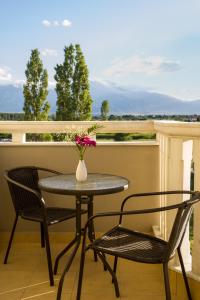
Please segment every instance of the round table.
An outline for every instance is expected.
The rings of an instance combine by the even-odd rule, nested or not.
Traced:
[[[115,193],[120,192],[128,188],[129,181],[125,178],[117,175],[94,173],[89,173],[86,181],[82,182],[78,182],[76,179],[75,174],[67,174],[57,175],[45,178],[40,179],[38,184],[41,190],[51,193],[57,194],[68,195],[74,195],[76,199],[76,233],[74,238],[58,255],[55,261],[54,270],[54,274],[58,273],[57,272],[58,264],[60,258],[75,244],[76,244],[73,251],[70,256],[67,264],[64,270],[60,280],[58,289],[57,300],[61,300],[61,295],[62,287],[64,279],[66,273],[69,269],[79,247],[81,242],[81,204],[87,204],[88,219],[93,215],[93,197],[97,195],[103,195]],[[93,222],[90,222],[88,230],[88,236],[91,241],[95,238],[94,231],[94,227]],[[95,254],[95,260],[97,260],[96,253]]]
[[[78,182],[76,179],[74,174],[66,174],[58,175],[40,179],[39,183],[39,187],[43,190],[52,193],[70,195],[80,196],[87,195],[85,196],[92,195],[99,195],[116,193],[124,190],[128,188],[128,180],[123,177],[114,175],[106,174],[90,173],[92,174],[88,174],[87,180],[83,182]]]

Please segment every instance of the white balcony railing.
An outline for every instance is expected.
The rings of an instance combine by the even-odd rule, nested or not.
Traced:
[[[194,161],[194,171],[195,175],[194,190],[200,190],[200,123],[167,121],[103,121],[99,123],[104,126],[98,131],[102,133],[109,133],[124,132],[128,133],[141,132],[156,132],[156,142],[153,143],[158,145],[159,149],[158,153],[159,157],[158,171],[159,177],[159,190],[172,190],[176,189],[181,190],[190,189],[190,184],[191,162]],[[25,133],[62,133],[77,127],[87,127],[96,122],[67,122],[47,121],[37,122],[15,121],[0,121],[0,133],[12,133],[12,141],[9,145],[26,145],[25,138]],[[196,205],[194,215],[194,241],[192,253],[192,263],[191,276],[200,278],[200,227],[200,205]],[[171,220],[172,216],[169,214],[161,214],[159,224],[155,231],[165,238],[168,237],[171,227]],[[190,264],[190,254],[189,235],[187,232],[187,236],[183,244],[184,259]],[[171,199],[165,198],[160,200],[161,204],[173,203]],[[8,143],[0,143],[0,146],[8,145]],[[123,142],[123,145],[128,144]],[[36,144],[41,146],[41,143]],[[150,144],[152,142],[145,142]],[[59,143],[52,143],[56,145]]]
[[[64,133],[69,130],[73,130],[80,127],[85,128],[97,122],[85,121],[81,122],[77,121],[43,121],[39,122],[33,121],[0,121],[0,133],[12,133],[12,143],[17,144],[25,143],[25,137],[26,133]],[[117,122],[119,121],[103,121],[97,123],[102,125],[98,132],[103,133],[112,133],[123,132],[127,133],[138,132],[153,132],[154,128],[153,121],[137,121],[133,122],[125,121]]]

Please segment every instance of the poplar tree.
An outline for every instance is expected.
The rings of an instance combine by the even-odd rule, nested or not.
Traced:
[[[90,95],[90,91],[88,75],[88,69],[85,60],[84,56],[79,45],[72,46],[72,44],[69,46],[64,48],[64,60],[63,64],[57,65],[55,68],[56,73],[54,77],[56,81],[57,105],[56,118],[58,120],[90,120],[92,116],[92,99]]]
[[[46,100],[48,93],[48,77],[47,70],[43,68],[43,64],[39,56],[40,54],[37,48],[31,51],[30,61],[28,61],[26,70],[25,71],[26,78],[26,82],[23,87],[24,105],[23,109],[25,114],[24,115],[24,120],[37,120],[39,121],[48,119],[48,115],[50,108],[50,103]]]
[[[102,100],[101,111],[101,117],[103,120],[107,120],[108,118],[109,108],[109,104],[108,100],[104,100],[103,102]]]
[[[73,120],[73,108],[72,110],[73,102],[72,89],[71,87],[73,78],[74,66],[74,47],[75,46],[71,45],[69,47],[65,47],[64,50],[64,60],[63,64],[57,65],[56,65],[55,69],[56,73],[54,77],[56,81],[56,85],[57,101],[56,119],[59,120]]]
[[[80,45],[75,45],[75,64],[73,80],[72,84],[73,104],[73,110],[75,114],[74,116],[74,120],[90,120],[92,116],[92,99],[90,95],[90,91],[89,80],[88,78],[89,74],[87,66],[85,62],[85,59],[80,47]]]

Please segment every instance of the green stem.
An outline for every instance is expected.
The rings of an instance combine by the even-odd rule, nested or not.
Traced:
[[[77,147],[79,155],[79,159],[82,160],[83,160],[84,155],[85,151],[86,146],[85,148],[84,146],[84,148],[78,145],[77,146]]]

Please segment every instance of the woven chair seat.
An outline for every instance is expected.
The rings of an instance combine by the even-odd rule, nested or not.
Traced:
[[[117,226],[89,245],[89,248],[91,248],[101,252],[119,256],[120,257],[135,261],[146,263],[161,263],[166,252],[167,248],[167,243],[162,240],[146,234],[137,232],[124,228],[120,226]]]
[[[65,208],[53,207],[48,207],[46,208],[47,224],[49,225],[53,224],[58,223],[65,220],[76,217],[76,209]],[[43,212],[41,208],[36,208],[38,209],[27,210],[29,211],[23,211],[21,215],[22,218],[34,221],[41,222],[43,221]],[[82,214],[87,212],[86,210],[82,210]]]

